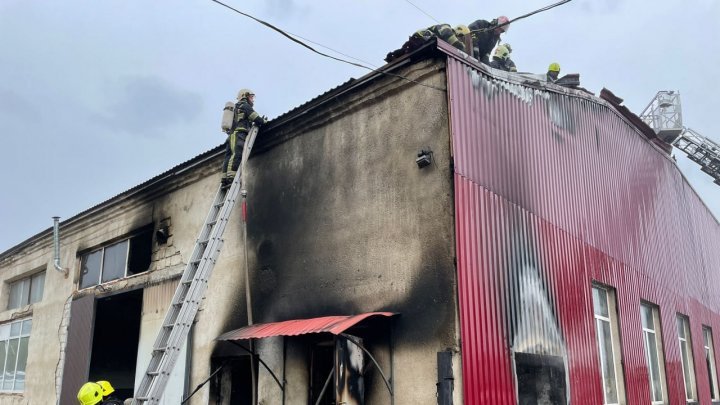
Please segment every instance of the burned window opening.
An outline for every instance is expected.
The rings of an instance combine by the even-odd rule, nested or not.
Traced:
[[[548,355],[542,355],[517,352],[514,353],[519,405],[535,405],[542,404],[563,405],[567,404],[566,394],[567,390],[565,377],[566,373],[563,357]]]
[[[81,254],[81,264],[79,288],[82,289],[107,282],[147,271],[150,267],[152,254],[152,232],[153,228],[151,224],[140,229],[124,239],[112,242],[91,251]]]

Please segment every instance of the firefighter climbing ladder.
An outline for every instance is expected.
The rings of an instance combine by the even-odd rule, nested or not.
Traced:
[[[149,364],[133,400],[132,405],[150,404],[154,405],[159,403],[172,371],[187,337],[207,288],[209,279],[223,244],[222,236],[242,187],[242,174],[259,129],[254,124],[247,136],[240,167],[230,187],[220,187],[197,240],[191,257],[186,266],[165,317],[160,331],[156,339]]]

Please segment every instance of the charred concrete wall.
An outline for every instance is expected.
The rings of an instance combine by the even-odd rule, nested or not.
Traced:
[[[261,152],[249,161],[249,251],[255,323],[331,315],[354,314],[371,311],[394,311],[402,315],[394,321],[396,403],[436,404],[436,352],[457,347],[455,288],[453,203],[446,92],[386,76],[359,91],[331,99],[326,106],[269,132],[257,145]],[[287,404],[307,403],[307,384],[308,362],[298,343],[289,343],[286,366],[288,385]],[[415,64],[402,73],[424,84],[445,89],[445,71],[437,60]],[[260,398],[265,404],[280,403],[277,385],[261,374]],[[260,341],[261,354],[280,370],[282,345]],[[367,403],[388,403],[388,393],[379,377],[368,390]],[[432,149],[435,164],[419,170],[415,162],[419,149]],[[386,347],[377,348],[387,367]]]

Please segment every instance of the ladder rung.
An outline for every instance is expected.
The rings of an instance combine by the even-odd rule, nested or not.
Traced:
[[[207,223],[207,225],[212,227],[213,226],[218,222],[217,218],[216,220],[214,220],[210,222]]]
[[[193,280],[192,279],[190,280],[182,281],[183,286],[184,285],[188,285],[192,284]]]
[[[145,402],[150,400],[150,398],[148,397],[135,397],[137,398],[133,398],[136,400]]]
[[[148,376],[156,376],[160,374],[158,371],[150,371],[146,373]]]

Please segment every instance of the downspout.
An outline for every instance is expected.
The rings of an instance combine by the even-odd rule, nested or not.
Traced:
[[[67,279],[68,273],[68,269],[64,268],[60,265],[60,257],[59,234],[59,219],[58,215],[53,217],[54,222],[53,229],[54,258],[54,268],[58,271],[64,274]]]

